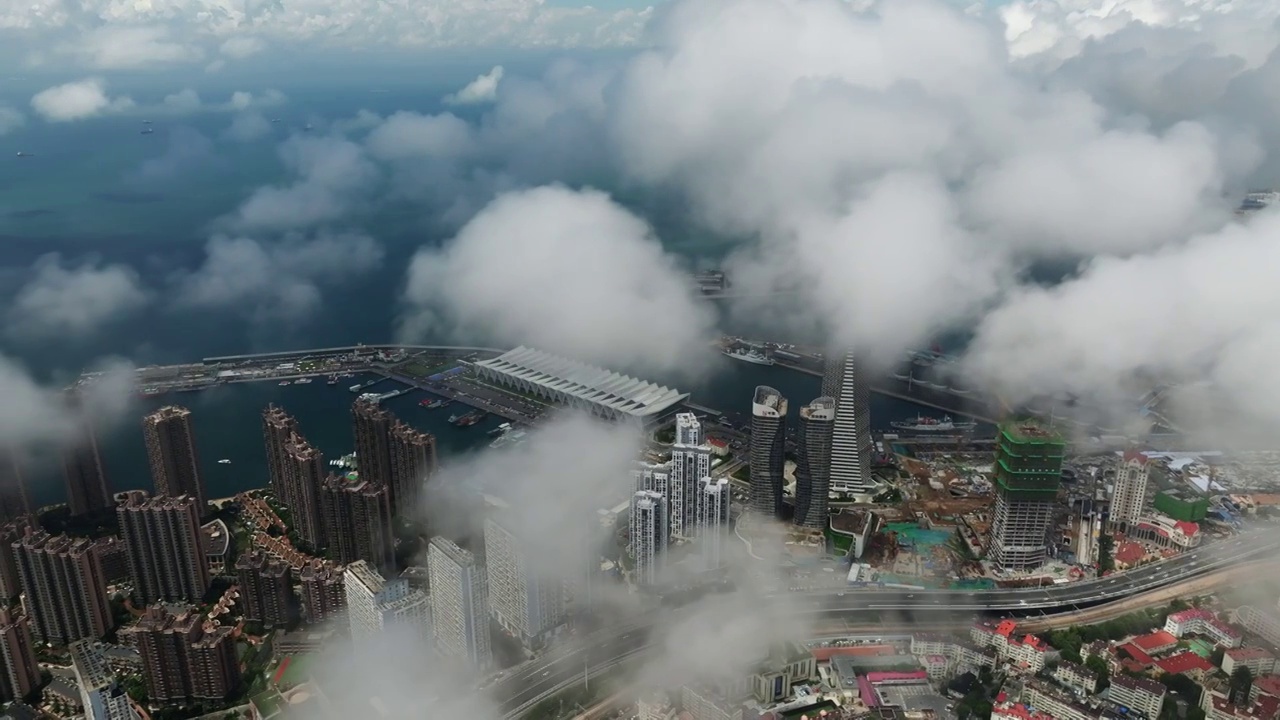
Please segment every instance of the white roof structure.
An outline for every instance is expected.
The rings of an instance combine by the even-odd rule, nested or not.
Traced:
[[[475,362],[475,368],[482,377],[572,407],[580,408],[607,419],[642,421],[657,415],[689,397],[687,393],[534,349],[521,346],[495,358]]]

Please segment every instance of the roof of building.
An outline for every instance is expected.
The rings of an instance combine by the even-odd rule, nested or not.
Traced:
[[[1122,458],[1124,462],[1134,461],[1145,466],[1149,461],[1149,457],[1144,453],[1134,450],[1126,450],[1123,454]]]
[[[1027,706],[1019,703],[1014,703],[1002,702],[993,707],[992,712],[993,716],[1011,717],[1020,720],[1054,720],[1052,716],[1042,712],[1038,712]]]
[[[1272,657],[1271,653],[1264,647],[1247,647],[1233,648],[1225,650],[1224,657],[1230,657],[1233,661],[1240,662],[1255,659],[1267,658]]]
[[[1196,670],[1207,671],[1214,669],[1213,664],[1193,652],[1185,651],[1156,662],[1157,666],[1163,671],[1170,674],[1180,674]]]
[[[1128,689],[1146,692],[1154,695],[1163,696],[1166,692],[1166,686],[1159,682],[1146,678],[1141,678],[1120,674],[1111,679],[1111,685],[1124,687]]]
[[[1132,643],[1127,643],[1117,647],[1117,652],[1123,651],[1129,655],[1133,661],[1142,667],[1148,667],[1156,661],[1150,655]]]
[[[1272,674],[1268,674],[1259,676],[1253,679],[1253,688],[1262,693],[1276,697],[1280,697],[1280,675]]]
[[[687,398],[689,394],[577,361],[521,346],[492,359],[477,361],[476,365],[596,404],[608,407],[621,413],[638,417],[645,417],[659,413]]]
[[[825,662],[836,656],[853,657],[859,657],[897,655],[897,650],[891,645],[864,645],[849,647],[815,647],[809,651],[818,662]]]
[[[1120,544],[1114,551],[1114,560],[1127,565],[1131,565],[1143,559],[1147,554],[1147,550],[1137,542],[1127,541]]]
[[[1169,632],[1163,630],[1159,630],[1154,632],[1134,638],[1131,643],[1149,653],[1177,644],[1177,638]]]

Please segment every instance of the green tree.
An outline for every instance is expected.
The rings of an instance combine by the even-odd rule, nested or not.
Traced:
[[[1206,714],[1204,710],[1198,706],[1189,706],[1184,720],[1205,720]]]
[[[1110,671],[1107,661],[1098,655],[1091,655],[1084,663],[1085,667],[1096,674],[1099,680],[1099,690],[1109,687]]]
[[[1238,705],[1243,705],[1247,704],[1249,694],[1253,679],[1252,671],[1247,666],[1242,666],[1233,671],[1230,678],[1229,685],[1229,698],[1232,703]]]
[[[1110,534],[1104,534],[1099,537],[1098,546],[1098,559],[1097,568],[1100,573],[1106,573],[1115,570],[1114,555],[1114,540]]]

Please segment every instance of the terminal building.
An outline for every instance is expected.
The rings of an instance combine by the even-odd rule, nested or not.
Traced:
[[[610,420],[633,423],[643,426],[652,424],[688,397],[686,393],[570,359],[522,346],[491,359],[478,361],[473,365],[479,378],[503,386],[531,394],[551,402],[586,411],[595,416]]]

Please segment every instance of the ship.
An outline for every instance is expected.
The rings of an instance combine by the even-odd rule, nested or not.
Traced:
[[[496,428],[489,431],[489,435],[501,435],[512,429],[512,425],[508,422],[504,422]]]
[[[291,381],[285,380],[279,383],[280,386],[287,386],[291,385]]]
[[[734,359],[754,364],[770,366],[774,365],[775,361],[764,353],[754,349],[737,349],[733,350],[726,350],[722,354]]]
[[[305,378],[300,378],[296,380],[294,384],[308,384],[312,382],[312,379],[304,377]]]
[[[217,460],[218,464],[231,464],[231,460],[227,458]]]
[[[335,375],[330,376],[327,382],[328,385],[336,385],[338,382],[338,377]]]
[[[154,130],[152,128],[148,127],[141,130],[139,134],[146,135],[154,134]]]
[[[898,430],[921,432],[940,432],[960,430],[971,430],[976,426],[976,422],[956,422],[948,415],[944,415],[942,419],[925,416],[918,416],[914,419],[905,421],[894,421],[890,423],[891,427]]]
[[[33,153],[29,153],[22,151],[17,151],[16,156],[20,158],[29,157],[34,157]]]
[[[504,434],[496,439],[490,444],[490,448],[497,449],[509,445],[518,445],[524,442],[525,437],[527,433],[523,430],[516,430]]]
[[[444,401],[438,398],[427,398],[419,402],[420,406],[427,409],[435,409],[443,406]]]
[[[474,410],[474,411],[458,416],[451,417],[450,422],[459,427],[469,427],[475,425],[486,417],[488,413],[481,410]]]

